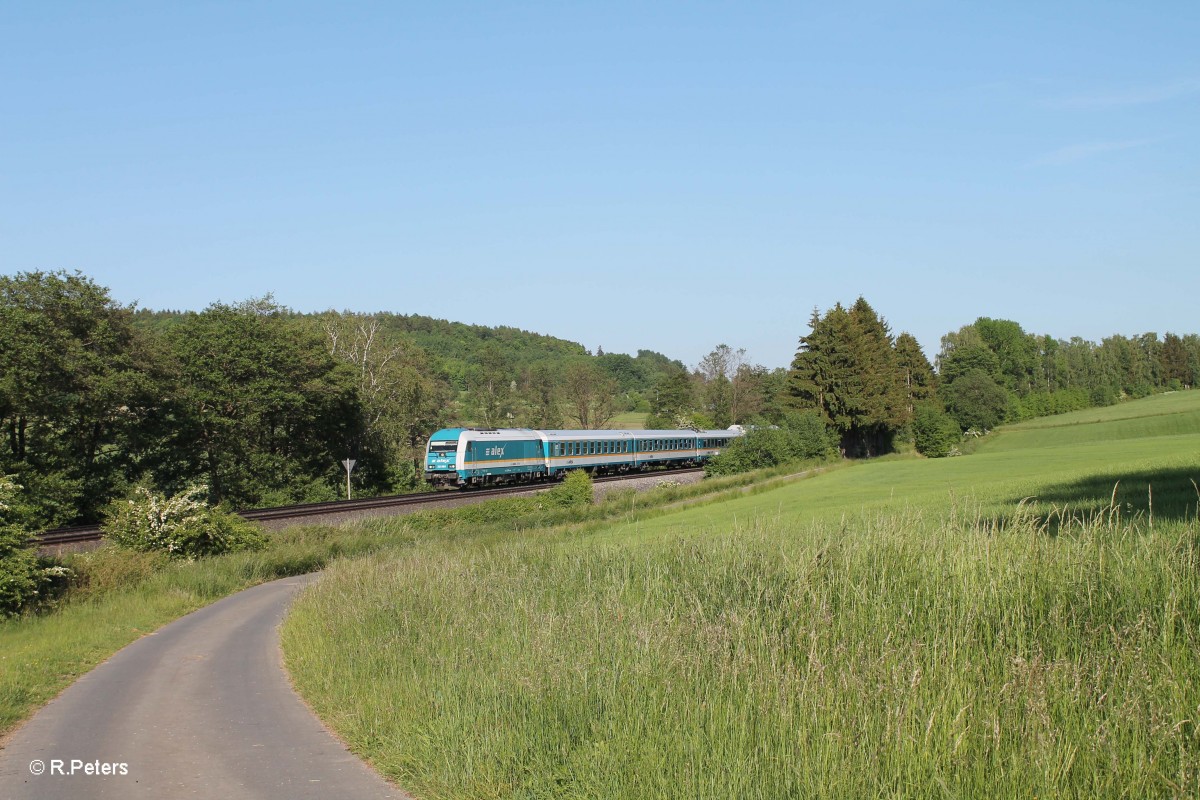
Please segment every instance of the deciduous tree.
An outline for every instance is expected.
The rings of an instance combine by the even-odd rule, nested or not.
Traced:
[[[145,369],[137,334],[131,326],[131,310],[110,300],[107,290],[80,274],[34,272],[0,277],[0,416],[5,434],[0,441],[0,473],[16,474],[30,496],[30,525],[51,525],[95,519],[100,507],[120,492],[138,468],[135,429],[142,423],[155,396],[149,369]]]
[[[564,392],[569,408],[582,429],[599,429],[608,423],[616,413],[617,384],[593,363],[578,361],[568,365],[564,387]]]

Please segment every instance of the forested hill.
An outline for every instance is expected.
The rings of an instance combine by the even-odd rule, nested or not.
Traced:
[[[311,314],[288,313],[317,327],[327,327],[331,320],[368,319],[378,326],[378,335],[390,342],[402,342],[425,357],[430,368],[457,391],[469,391],[473,372],[488,365],[496,365],[510,371],[515,379],[542,368],[555,370],[564,375],[569,364],[590,360],[614,381],[623,398],[618,410],[649,409],[643,399],[664,376],[687,370],[681,361],[651,350],[640,349],[636,356],[598,351],[594,356],[583,344],[509,326],[490,327],[423,316],[382,312],[363,314],[348,311]],[[133,316],[133,325],[147,331],[168,332],[196,312],[138,309]]]
[[[343,316],[368,316],[379,321],[384,332],[399,336],[440,362],[474,362],[489,343],[499,346],[518,363],[531,363],[548,359],[558,359],[590,355],[584,345],[555,337],[507,326],[491,327],[455,322],[418,315],[408,315],[385,312],[363,315],[352,312],[343,312]],[[134,324],[145,329],[169,329],[196,312],[139,309],[134,316]],[[308,315],[292,312],[295,316],[319,319],[329,316],[329,312]]]

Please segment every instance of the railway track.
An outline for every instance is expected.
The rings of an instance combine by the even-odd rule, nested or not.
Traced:
[[[497,496],[544,491],[557,484],[526,484],[501,488],[460,491],[437,491],[414,494],[315,503],[239,511],[239,515],[246,519],[266,523],[273,528],[284,527],[290,521],[301,520],[314,517],[335,517],[340,521],[347,521],[357,516],[375,516],[392,509],[437,503],[464,504]],[[35,536],[33,541],[39,549],[52,549],[70,545],[98,541],[102,535],[98,525],[85,525],[54,529]],[[652,477],[677,476],[702,472],[702,467],[632,473],[623,475],[592,478],[595,483],[617,482]]]

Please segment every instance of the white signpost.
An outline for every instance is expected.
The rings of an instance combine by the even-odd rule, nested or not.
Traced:
[[[356,463],[356,459],[346,459],[341,462],[346,469],[347,481],[346,485],[347,487],[347,500],[351,500],[351,473]]]

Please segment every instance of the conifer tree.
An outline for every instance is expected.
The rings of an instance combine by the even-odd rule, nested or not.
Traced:
[[[930,363],[914,336],[904,331],[895,340],[896,361],[906,397],[905,413],[908,420],[912,420],[917,405],[930,401],[936,396],[937,380]]]
[[[858,451],[871,455],[891,450],[891,435],[906,422],[905,409],[906,399],[889,328],[864,298],[859,297],[849,312],[854,356],[854,368],[859,374],[860,395],[857,399],[852,428]]]
[[[822,317],[815,309],[810,320],[811,332],[800,340],[800,348],[793,362],[789,389],[795,405],[800,408],[814,408],[841,435],[842,449],[848,453],[872,455],[890,449],[892,433],[905,422],[905,399],[902,379],[888,326],[861,296],[849,310],[838,304]]]

